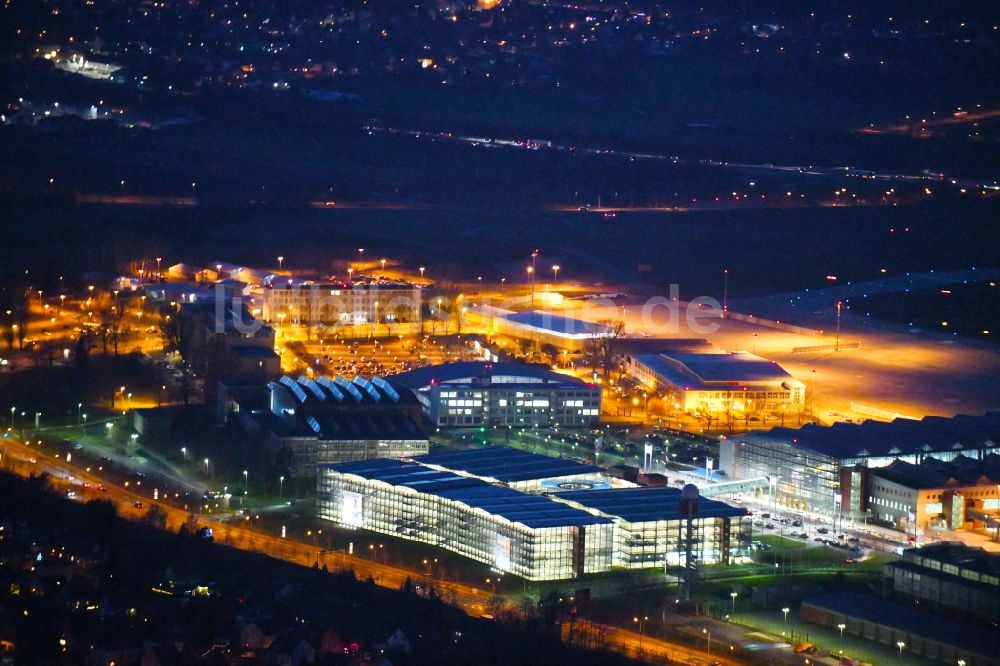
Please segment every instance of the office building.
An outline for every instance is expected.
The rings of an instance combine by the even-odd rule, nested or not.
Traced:
[[[501,425],[526,427],[555,425],[574,427],[589,426],[598,422],[600,417],[601,393],[599,387],[574,377],[558,373],[541,364],[474,362],[459,362],[421,368],[389,377],[395,386],[409,390],[417,397],[431,423],[440,427],[475,427],[485,425]]]
[[[919,465],[899,459],[881,468],[860,468],[862,485],[862,508],[871,518],[909,532],[931,529],[954,530],[995,526],[1000,515],[1000,455],[989,453],[981,460],[962,455],[947,461],[927,457]]]
[[[260,295],[260,304],[263,320],[280,326],[289,325],[307,328],[356,326],[380,323],[406,323],[420,321],[421,287],[412,283],[356,279],[352,281],[333,281],[321,283],[309,281],[301,282],[274,280],[265,285]]]
[[[790,509],[863,519],[867,506],[862,470],[886,467],[896,460],[918,464],[930,457],[947,463],[963,455],[980,461],[995,451],[1000,438],[1000,411],[978,416],[959,415],[951,418],[931,416],[916,420],[898,418],[891,422],[866,421],[860,424],[838,423],[831,426],[808,425],[797,429],[777,427],[768,431],[732,436],[721,442],[720,463],[722,471],[733,481],[766,477],[770,482],[770,492],[775,503]]]
[[[685,564],[687,515],[680,510],[681,490],[669,488],[642,488],[606,477],[601,468],[502,447],[428,455],[401,461],[374,461],[323,466],[318,479],[317,506],[319,516],[342,526],[360,528],[435,545],[533,581],[572,578],[617,568],[676,567]],[[730,564],[749,555],[751,521],[746,510],[703,498],[692,524],[692,556],[696,562]]]

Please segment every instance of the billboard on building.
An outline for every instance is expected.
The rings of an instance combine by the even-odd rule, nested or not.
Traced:
[[[509,537],[498,534],[496,538],[495,551],[495,564],[496,568],[505,571],[509,571],[511,566],[511,541]]]
[[[344,490],[342,496],[341,511],[342,523],[347,526],[352,527],[363,527],[363,496],[358,493]]]

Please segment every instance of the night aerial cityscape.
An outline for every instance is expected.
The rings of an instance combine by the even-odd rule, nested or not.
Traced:
[[[1000,6],[996,2],[721,0],[0,0],[0,665],[568,665],[1000,666]]]

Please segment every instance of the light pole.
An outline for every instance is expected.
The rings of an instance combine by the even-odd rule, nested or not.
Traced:
[[[244,482],[244,489],[243,498],[241,498],[241,507],[248,493],[248,470],[243,470]]]
[[[898,647],[899,651],[899,661],[902,662],[902,654],[905,647],[906,647],[906,643],[902,641],[897,641],[896,646]]]
[[[279,269],[279,271],[281,271],[284,258],[283,256],[278,256],[277,258]]]
[[[536,249],[531,253],[532,263],[529,272],[531,279],[531,295],[530,300],[531,310],[534,310],[535,275],[536,260],[540,252]]]
[[[424,278],[425,268],[424,266],[420,266],[419,269],[421,280],[423,281]]]
[[[283,475],[279,477],[279,504],[282,500],[283,494],[283,483],[285,478]]]
[[[707,647],[706,652],[709,657],[711,654],[711,632],[706,628],[702,629],[703,634],[705,634],[707,638]]]
[[[203,462],[206,468],[206,473],[212,474],[211,473],[210,458],[204,458]]]
[[[82,415],[82,433],[85,437],[86,435],[87,421],[87,414],[85,413],[83,414]]]
[[[385,270],[386,260],[387,259],[383,258],[380,260],[383,276]]]
[[[782,610],[784,617],[784,624],[787,625],[787,619],[790,608],[785,606]]]
[[[644,616],[641,618],[637,616],[633,618],[635,623],[639,624],[640,633],[640,637],[638,650],[641,655],[643,649],[642,645],[644,636],[644,628],[646,621],[648,621],[648,616]]]
[[[554,278],[553,282],[556,283],[558,279],[558,272],[560,269],[560,265],[556,264],[552,266],[552,269],[554,277]]]
[[[730,593],[730,594],[732,602],[732,609],[731,613],[735,615],[735,605],[738,594],[738,593],[734,591]]]
[[[840,335],[841,319],[842,301],[838,300],[836,303],[836,330],[835,347],[835,351],[839,351],[839,339]]]
[[[724,268],[723,272],[724,276],[723,308],[722,317],[724,320],[727,316],[728,312],[728,268]]]
[[[843,654],[843,635],[847,625],[843,623],[839,623],[841,624],[836,625],[840,632],[840,653]]]
[[[157,256],[156,260],[157,264],[157,277],[159,280],[161,273],[161,264],[162,258]]]

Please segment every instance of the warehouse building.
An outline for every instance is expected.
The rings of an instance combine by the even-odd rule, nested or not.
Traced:
[[[393,385],[411,391],[419,400],[432,424],[439,427],[475,427],[483,425],[585,427],[596,423],[600,420],[601,398],[600,388],[577,378],[555,372],[545,365],[520,363],[459,362],[421,368],[389,377]]]
[[[626,365],[628,372],[651,390],[666,393],[685,413],[709,416],[734,415],[777,420],[799,413],[805,405],[805,385],[790,375],[776,363],[747,352],[726,352],[694,353],[672,351],[664,353],[643,353],[626,355]]]
[[[669,488],[638,488],[626,482],[607,478],[601,468],[501,447],[428,455],[401,461],[380,460],[323,466],[318,479],[317,508],[320,517],[344,527],[361,528],[438,546],[530,580],[554,580],[607,571],[615,567],[637,568],[686,565],[685,548],[690,541],[694,562],[729,564],[749,555],[751,521],[747,511],[702,498],[692,519],[691,537],[686,530],[688,514],[681,510],[681,490]]]

